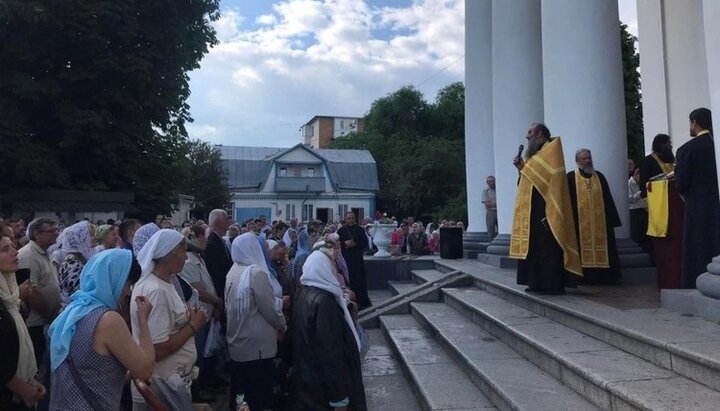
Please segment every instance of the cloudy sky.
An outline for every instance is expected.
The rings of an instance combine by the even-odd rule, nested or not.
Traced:
[[[188,125],[189,135],[216,144],[279,147],[288,147],[300,142],[299,128],[315,115],[363,116],[373,101],[405,85],[413,85],[423,92],[428,101],[432,101],[439,89],[454,81],[462,81],[464,71],[464,0],[221,0],[222,18],[214,24],[220,44],[211,49],[201,63],[201,68],[190,73],[191,96],[189,102],[195,123]],[[621,18],[636,34],[635,0],[619,0]]]

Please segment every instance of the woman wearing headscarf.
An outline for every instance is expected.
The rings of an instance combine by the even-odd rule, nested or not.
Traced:
[[[298,236],[298,247],[296,255],[289,265],[289,273],[291,278],[295,281],[296,289],[300,288],[300,279],[303,273],[302,268],[305,261],[312,251],[313,246],[319,237],[316,229],[312,227],[308,227],[304,230],[302,230]]]
[[[24,321],[20,313],[20,297],[21,291],[16,281],[15,272],[18,268],[18,253],[14,246],[13,237],[6,234],[5,228],[0,222],[0,280],[0,332],[3,350],[0,359],[0,409],[11,411],[29,410],[45,397],[46,390],[35,378],[37,370],[33,346]]]
[[[78,289],[80,280],[80,273],[87,262],[95,253],[95,228],[89,221],[81,221],[65,229],[58,240],[60,244],[60,252],[64,254],[62,261],[59,265],[58,272],[59,283],[63,305],[70,303],[70,296]]]
[[[296,393],[301,409],[312,410],[328,410],[346,407],[351,410],[366,410],[366,404],[359,351],[360,341],[348,308],[349,300],[344,294],[334,273],[333,262],[334,255],[331,244],[323,243],[316,244],[317,250],[309,256],[305,262],[301,279],[302,289],[298,292],[293,309],[293,331],[292,335],[293,349],[293,370],[300,392]]]
[[[184,392],[189,395],[192,380],[196,375],[194,364],[196,360],[195,332],[207,323],[208,317],[204,310],[196,306],[188,307],[180,297],[172,283],[173,275],[182,271],[186,258],[187,246],[184,237],[179,232],[168,229],[162,229],[153,234],[138,253],[137,258],[142,270],[140,281],[133,288],[130,310],[131,314],[133,336],[137,341],[140,337],[137,313],[139,309],[134,297],[144,296],[152,306],[148,321],[151,339],[154,345],[156,363],[154,376],[173,384],[177,382],[182,385],[172,385],[173,389]],[[149,409],[141,395],[133,385],[132,391],[133,411],[143,411]]]
[[[98,245],[95,248],[96,252],[98,252],[115,248],[117,244],[119,236],[118,235],[118,228],[114,225],[104,224],[106,225],[97,226],[95,229],[95,235],[96,241]]]
[[[148,325],[148,318],[152,307],[142,295],[135,298],[138,309],[135,315],[139,343],[134,340],[123,318],[118,312],[121,303],[129,298],[131,285],[139,279],[142,270],[129,250],[108,250],[89,259],[80,276],[80,288],[72,297],[72,301],[55,320],[49,329],[52,378],[50,409],[59,411],[82,410],[119,410],[127,369],[135,377],[145,380],[151,376],[155,362],[155,354]]]
[[[251,410],[261,410],[268,406],[274,384],[274,370],[273,359],[277,353],[277,340],[281,339],[286,329],[286,322],[282,312],[282,290],[280,285],[270,273],[261,247],[254,233],[246,233],[239,236],[234,240],[231,253],[234,264],[227,275],[225,291],[228,348],[231,360],[231,380],[230,409],[235,409],[235,395],[245,394],[245,399]]]
[[[136,257],[140,251],[153,235],[161,229],[154,223],[149,223],[144,225],[143,225],[136,230],[133,238],[132,247],[133,253]]]

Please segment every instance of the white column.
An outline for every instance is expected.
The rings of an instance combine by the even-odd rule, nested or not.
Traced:
[[[482,191],[486,186],[486,176],[493,174],[492,105],[491,26],[491,0],[465,0],[465,139],[468,223],[468,232],[486,232],[485,211],[482,201]]]
[[[667,97],[665,64],[663,8],[662,1],[654,0],[637,0],[638,36],[638,45],[640,57],[641,85],[643,102],[642,106],[644,131],[644,142],[645,152],[649,154],[652,150],[652,143],[654,136],[660,133],[669,134],[669,113],[667,105]]]
[[[529,125],[534,122],[543,122],[543,92],[540,0],[494,0],[492,7],[492,58],[493,80],[493,143],[495,163],[496,190],[498,210],[498,228],[500,234],[488,249],[488,253],[507,255],[509,250],[509,234],[511,229],[517,185],[518,173],[512,162],[517,153],[520,144],[526,144],[526,135]]]
[[[562,136],[567,168],[571,171],[575,166],[574,155],[576,150],[582,147],[588,148],[593,152],[594,166],[606,176],[622,222],[622,227],[616,230],[617,236],[627,238],[629,234],[629,216],[627,192],[627,150],[618,6],[616,1],[542,0],[542,35],[545,120],[553,135]]]

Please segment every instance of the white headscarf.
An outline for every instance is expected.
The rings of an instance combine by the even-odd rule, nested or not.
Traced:
[[[80,253],[87,261],[97,252],[92,245],[90,231],[91,223],[88,221],[81,221],[66,228],[61,232],[56,241],[55,245],[48,250],[53,261],[60,265],[69,253]]]
[[[181,233],[170,229],[161,229],[153,234],[148,241],[144,245],[137,255],[138,262],[142,269],[141,280],[147,277],[154,269],[156,260],[166,256],[185,240]]]
[[[257,237],[254,233],[250,232],[236,237],[232,244],[231,255],[233,261],[237,264],[249,266],[240,276],[236,295],[240,302],[241,309],[249,309],[250,299],[250,276],[245,274],[251,266],[255,266],[262,270],[267,275],[273,290],[277,311],[282,311],[282,287],[277,280],[271,275],[266,261]]]
[[[348,310],[347,306],[348,302],[345,298],[339,282],[334,274],[332,263],[329,256],[318,250],[310,254],[303,266],[303,274],[300,279],[302,285],[315,287],[328,292],[334,295],[337,302],[343,310],[345,321],[352,332],[356,342],[359,351],[361,347],[360,339],[355,328],[354,322]]]

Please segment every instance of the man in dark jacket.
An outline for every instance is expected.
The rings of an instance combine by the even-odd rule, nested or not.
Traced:
[[[347,212],[344,219],[345,225],[336,232],[340,238],[340,242],[343,256],[347,263],[350,279],[350,288],[355,292],[360,310],[368,307],[372,305],[368,297],[363,252],[368,246],[368,241],[364,230],[356,224],[355,214],[351,212]]]
[[[210,212],[208,220],[211,232],[208,236],[208,241],[206,249],[203,256],[206,266],[214,285],[217,295],[221,297],[225,295],[225,288],[226,276],[233,263],[230,253],[223,238],[229,226],[233,221],[226,211],[221,209],[215,209]]]

